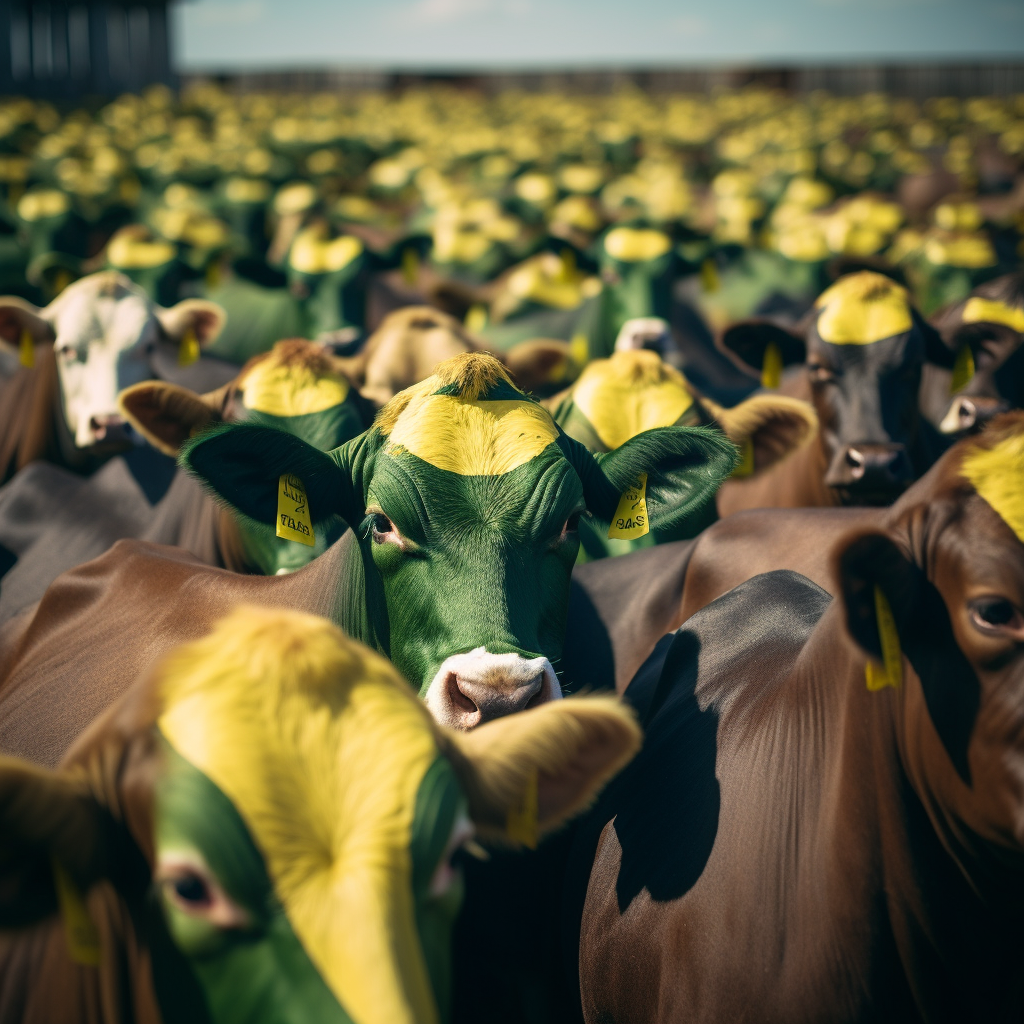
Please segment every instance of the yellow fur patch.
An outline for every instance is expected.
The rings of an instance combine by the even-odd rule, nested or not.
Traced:
[[[241,381],[242,399],[247,408],[273,415],[287,417],[319,412],[345,402],[350,389],[350,382],[342,375],[330,372],[309,364],[296,361],[285,362],[275,358],[273,352],[270,357],[254,364]]]
[[[908,295],[905,289],[887,277],[876,273],[865,271],[845,276],[822,294],[814,305],[822,310],[817,323],[818,332],[823,341],[838,345],[864,345],[907,332],[913,325]]]
[[[1024,434],[1016,433],[1006,437],[991,447],[973,446],[963,458],[960,471],[962,476],[972,484],[976,491],[1000,516],[1013,531],[1020,541],[1024,544]]]
[[[645,430],[675,424],[694,402],[683,375],[674,368],[664,363],[657,353],[642,350],[616,352],[609,359],[592,361],[584,370],[571,393],[577,407],[588,419],[601,441],[611,450],[616,448],[635,435]]]
[[[259,846],[288,919],[314,964],[353,1020],[383,1024],[434,1024],[437,1012],[416,929],[411,886],[410,836],[418,787],[438,752],[427,713],[391,666],[323,620],[296,612],[249,607],[235,609],[205,638],[178,649],[161,666],[164,709],[158,724],[164,736],[182,756],[206,774],[232,801]]]
[[[1005,303],[974,296],[969,299],[965,305],[961,319],[965,323],[987,322],[1003,324],[1020,333],[1024,333],[1024,308],[1012,307]]]
[[[465,476],[487,476],[504,474],[531,460],[558,438],[558,433],[551,416],[538,404],[528,400],[468,401],[450,395],[431,395],[409,404],[395,423],[389,435],[391,454],[405,450],[438,468]]]
[[[665,233],[652,229],[638,229],[622,227],[613,229],[605,238],[604,247],[607,253],[614,258],[623,262],[637,262],[653,260],[665,254],[671,247],[671,239]]]

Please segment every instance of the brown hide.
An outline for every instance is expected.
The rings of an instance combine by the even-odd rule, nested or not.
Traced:
[[[754,529],[774,519],[795,536],[779,559],[799,562],[813,542],[820,547],[805,563],[839,594],[803,635],[791,629],[792,605],[745,604],[736,590],[684,626],[676,642],[691,652],[657,688],[661,707],[672,687],[682,687],[675,732],[658,731],[657,711],[646,724],[645,752],[619,782],[620,790],[591,827],[598,840],[584,905],[578,963],[585,1021],[623,1024],[756,1021],[771,1024],[994,1021],[1018,1024],[1024,1014],[1024,799],[1021,794],[1021,614],[987,636],[971,626],[963,609],[973,596],[990,592],[1024,604],[1024,547],[1004,521],[958,475],[963,446],[957,446],[889,510],[753,513],[720,526],[734,529],[736,576],[764,571],[765,565],[741,564],[782,531]],[[877,644],[871,590],[881,584],[889,596],[903,652],[901,685],[867,689],[864,637]],[[644,839],[685,836],[679,849],[663,847],[644,859]],[[699,568],[699,541],[688,570]]]
[[[0,383],[0,483],[5,482],[28,463],[38,459],[44,459],[58,463],[62,462],[57,430],[57,423],[59,387],[56,364],[52,344],[36,345],[34,368],[20,368],[10,377]]]

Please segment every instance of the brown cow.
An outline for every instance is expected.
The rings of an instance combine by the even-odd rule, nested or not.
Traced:
[[[760,1021],[782,1024],[823,1021],[1020,1021],[1024,1012],[1024,524],[1024,414],[1011,414],[945,455],[914,502],[901,500],[876,527],[852,529],[834,546],[832,573],[841,594],[836,599],[802,576],[785,570],[755,577],[694,615],[673,638],[661,672],[627,692],[645,722],[645,749],[590,814],[576,842],[574,865],[589,874],[577,955],[583,1010],[587,1022]]]
[[[743,366],[775,387],[784,366],[801,367],[781,380],[781,393],[813,403],[820,423],[819,441],[758,478],[727,481],[717,499],[722,517],[744,508],[889,504],[934,458],[921,433],[917,401],[921,368],[927,360],[952,367],[952,355],[939,336],[911,306],[906,290],[887,277],[865,270],[842,278],[821,295],[796,334],[761,320],[735,325],[724,333],[720,343]]]
[[[466,352],[490,352],[505,363],[524,391],[538,391],[566,381],[572,372],[568,343],[541,339],[523,342],[505,353],[496,352],[470,334],[457,319],[429,306],[408,306],[390,313],[370,337],[357,355],[340,359],[339,366],[367,398],[380,404],[386,403],[397,393],[429,376],[440,362]]]

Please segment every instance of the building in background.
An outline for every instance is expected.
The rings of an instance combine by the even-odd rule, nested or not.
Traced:
[[[56,99],[73,99],[92,95],[105,96],[125,91],[135,91],[154,83],[173,84],[168,15],[169,0],[133,0],[129,4],[95,0],[0,0],[0,94],[17,94]]]

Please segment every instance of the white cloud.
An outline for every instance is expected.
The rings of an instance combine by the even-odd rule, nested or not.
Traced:
[[[263,0],[237,0],[237,2],[227,2],[201,3],[191,12],[197,24],[206,27],[237,26],[254,24],[264,20],[268,12],[267,3]]]

